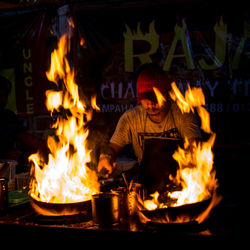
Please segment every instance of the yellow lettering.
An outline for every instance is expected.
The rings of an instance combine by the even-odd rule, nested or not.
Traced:
[[[24,63],[23,65],[23,69],[24,73],[30,72],[31,74],[32,72],[32,63],[30,62],[28,63]]]
[[[216,69],[220,67],[224,64],[226,53],[226,41],[227,29],[227,25],[223,23],[223,20],[221,16],[219,24],[217,22],[214,27],[215,35],[215,56],[211,51],[211,55],[208,56],[213,59],[213,64],[210,65],[206,63],[205,59],[203,59],[203,58],[199,60],[199,63],[202,69],[208,70],[212,70]]]
[[[232,62],[232,67],[233,69],[237,69],[239,64],[240,58],[245,45],[245,43],[248,37],[250,37],[250,25],[246,22],[244,22],[244,33],[242,38],[241,39],[237,48],[234,56]]]
[[[159,35],[156,33],[154,25],[154,21],[153,20],[149,26],[149,33],[143,34],[140,28],[140,23],[138,24],[136,33],[132,32],[128,26],[126,25],[125,24],[127,32],[123,34],[125,39],[124,42],[124,46],[125,72],[133,72],[134,68],[134,58],[138,58],[142,64],[148,63],[152,62],[150,55],[154,54],[157,51],[159,43]],[[133,42],[137,40],[138,41],[144,41],[150,44],[151,48],[147,52],[139,54],[134,54],[133,46]]]
[[[33,114],[34,112],[34,104],[32,103],[27,103],[26,106],[26,110],[28,114]]]
[[[174,58],[182,58],[182,57],[186,58],[187,64],[187,68],[190,69],[194,69],[194,64],[191,51],[190,45],[190,41],[188,41],[188,39],[186,29],[186,24],[184,20],[182,22],[182,27],[176,24],[175,27],[175,36],[168,54],[167,58],[163,67],[163,70],[168,71],[170,70],[171,65]],[[182,45],[183,50],[183,54],[175,54],[175,52],[178,41],[180,41]]]
[[[30,96],[30,92],[29,89],[26,89],[26,93],[25,91],[26,95],[26,100],[29,101],[33,100],[33,98],[34,97]]]
[[[27,51],[24,49],[22,50],[23,58],[25,59],[29,59],[31,56],[31,51],[29,48]]]
[[[27,87],[31,87],[32,85],[32,76],[26,76],[24,79],[25,86]]]

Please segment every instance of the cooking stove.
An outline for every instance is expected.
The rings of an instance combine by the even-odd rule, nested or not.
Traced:
[[[85,237],[95,239],[99,237],[109,237],[112,232],[112,238],[124,240],[126,237],[144,241],[148,239],[158,239],[165,242],[169,240],[173,241],[174,239],[178,241],[184,238],[187,240],[199,239],[204,240],[218,239],[227,241],[242,238],[245,230],[242,225],[243,218],[242,207],[229,200],[225,197],[222,201],[211,213],[210,218],[200,224],[194,221],[183,223],[159,223],[151,221],[143,223],[137,218],[133,217],[128,217],[120,220],[119,226],[105,228],[100,228],[93,222],[91,212],[84,211],[78,214],[61,216],[44,216],[35,212],[29,202],[12,208],[8,208],[6,213],[0,215],[0,232],[15,234],[15,233],[52,232],[76,232],[81,233]]]
[[[31,214],[25,218],[25,222],[26,221],[29,223],[33,223],[41,225],[68,225],[85,222],[89,221],[92,219],[91,214],[90,214],[87,212],[80,212],[82,213],[72,215],[52,216],[46,216],[36,213]]]

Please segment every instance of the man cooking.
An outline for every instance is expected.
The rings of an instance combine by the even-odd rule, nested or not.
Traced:
[[[100,156],[98,166],[98,172],[102,171],[106,171],[106,177],[114,171],[116,165],[115,160],[117,156],[126,145],[131,144],[135,154],[138,159],[139,165],[138,182],[144,184],[149,194],[157,191],[160,193],[166,191],[166,186],[168,190],[175,189],[173,178],[175,176],[178,165],[172,156],[177,147],[182,145],[184,137],[191,141],[201,139],[200,122],[197,116],[193,113],[186,113],[182,114],[177,105],[172,101],[168,95],[171,86],[164,71],[156,65],[152,64],[143,65],[137,78],[137,101],[138,105],[134,108],[125,112],[120,118],[117,125],[114,133],[111,138],[108,146]],[[158,89],[165,98],[164,102],[161,106],[158,102],[153,88]]]

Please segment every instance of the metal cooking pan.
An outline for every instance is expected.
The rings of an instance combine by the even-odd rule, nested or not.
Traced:
[[[176,207],[170,207],[161,209],[151,210],[141,210],[140,212],[148,219],[152,222],[161,223],[183,223],[193,221],[204,211],[207,209],[212,199],[211,198],[200,202],[189,204],[184,205]],[[179,219],[182,218],[182,220]]]
[[[30,203],[33,208],[36,212],[45,216],[61,216],[78,214],[83,213],[91,213],[91,200],[84,201],[72,203],[49,203],[35,200],[35,199],[30,196]]]

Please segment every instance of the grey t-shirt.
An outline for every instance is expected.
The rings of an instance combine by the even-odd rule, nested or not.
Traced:
[[[150,120],[150,119],[147,115],[146,110],[140,105],[139,105],[132,109],[125,112],[120,118],[116,127],[115,131],[110,140],[111,143],[115,144],[120,147],[123,147],[131,143],[139,162],[141,162],[143,154],[143,146],[144,139],[150,138],[169,139],[174,140],[184,138],[190,139],[193,138],[201,138],[201,132],[199,126],[199,121],[197,118],[197,116],[192,113],[186,113],[182,114],[176,103],[172,103],[166,117],[161,123],[156,123]]]

